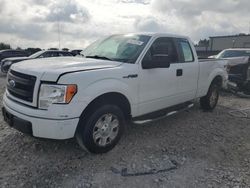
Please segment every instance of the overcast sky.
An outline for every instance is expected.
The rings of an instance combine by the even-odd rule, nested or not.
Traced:
[[[83,48],[91,42],[99,38],[107,35],[116,33],[139,32],[153,32],[155,31],[160,32],[175,33],[189,36],[196,42],[201,38],[205,38],[216,35],[227,35],[239,33],[249,33],[250,15],[249,9],[250,5],[250,0],[0,0],[0,42],[5,42],[10,44],[14,47],[39,47],[43,48],[58,47],[58,28],[60,28],[61,47],[74,48]]]

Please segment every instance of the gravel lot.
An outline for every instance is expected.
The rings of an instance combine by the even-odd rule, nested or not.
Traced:
[[[22,134],[8,127],[3,121],[2,116],[0,118],[0,187],[117,187],[221,187],[250,187],[250,119],[246,118],[231,116],[229,112],[233,109],[237,109],[250,107],[250,99],[246,99],[238,98],[227,93],[223,93],[218,106],[214,112],[202,112],[197,104],[191,109],[166,119],[152,123],[143,125],[131,125],[126,132],[119,144],[109,153],[102,155],[95,155],[89,154],[79,148],[74,139],[63,141],[59,141],[33,138]],[[0,94],[1,100],[4,89],[5,83],[5,77],[0,75]]]

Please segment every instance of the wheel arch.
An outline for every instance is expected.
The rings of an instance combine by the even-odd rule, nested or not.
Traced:
[[[83,111],[81,115],[81,119],[85,119],[86,117],[90,115],[90,114],[94,109],[99,107],[100,105],[109,104],[113,104],[118,106],[123,112],[126,119],[132,118],[131,117],[131,105],[127,97],[124,95],[118,92],[109,92],[100,95],[94,98],[87,106]]]
[[[223,77],[224,77],[222,73],[223,72],[217,72],[215,73],[214,71],[214,74],[211,74],[208,80],[209,80],[207,84],[208,84],[206,89],[206,93],[203,94],[207,94],[207,91],[208,93],[210,87],[212,84],[216,84],[221,88],[223,85]]]
[[[124,129],[125,124],[124,122],[122,123],[120,129],[119,127],[119,132],[113,141],[115,141],[114,144],[108,145],[103,148],[98,147],[93,145],[93,141],[91,141],[93,136],[93,132],[94,127],[90,127],[93,125],[88,123],[92,121],[93,121],[93,117],[96,118],[95,114],[92,118],[91,115],[95,109],[101,107],[101,105],[109,104],[110,105],[114,104],[121,108],[122,112],[120,112],[121,111],[117,108],[110,108],[114,110],[115,110],[114,113],[119,111],[119,113],[121,117],[121,113],[126,113],[125,116],[130,116],[130,112],[131,110],[129,105],[130,105],[128,100],[123,94],[115,92],[110,92],[101,95],[97,97],[88,104],[84,111],[83,111],[77,126],[75,133],[75,137],[80,146],[87,151],[89,151],[93,153],[105,153],[113,148],[119,140]],[[106,106],[105,107],[109,108],[112,106]],[[91,117],[89,121],[87,117]]]
[[[218,75],[211,81],[207,94],[206,95],[206,96],[200,98],[200,104],[202,109],[207,110],[213,110],[216,106],[218,102],[219,96],[218,90],[223,84],[223,80],[222,76]],[[211,94],[215,91],[212,89],[216,88],[217,92],[216,90],[216,98],[212,97],[213,95]],[[212,98],[212,103],[211,101]],[[217,86],[214,86],[215,85]]]
[[[223,77],[220,75],[216,75],[218,76],[215,76],[210,85],[211,87],[212,84],[216,84],[217,85],[221,88],[223,84]]]

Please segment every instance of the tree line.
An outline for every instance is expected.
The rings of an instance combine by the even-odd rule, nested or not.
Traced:
[[[16,50],[23,50],[28,54],[30,55],[37,52],[43,50],[39,48],[30,48],[32,47],[24,49],[23,49],[19,47],[17,47]],[[0,42],[0,50],[2,50],[13,49],[10,44],[5,44],[7,43]]]
[[[37,52],[43,50],[40,48],[33,48],[31,47],[23,49],[21,47],[17,47],[17,48],[14,49],[17,50],[23,50],[29,55],[30,55]],[[7,44],[3,42],[0,42],[0,51],[2,50],[13,49],[10,44]],[[50,48],[47,50],[58,50],[58,48]],[[70,50],[68,48],[64,48],[61,50],[68,51]]]

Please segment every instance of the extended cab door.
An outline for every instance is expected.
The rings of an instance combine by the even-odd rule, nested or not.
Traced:
[[[198,56],[194,53],[192,47],[190,43],[187,39],[179,38],[175,39],[175,40],[178,47],[178,53],[180,57],[179,71],[178,80],[178,97],[180,102],[185,102],[194,99],[196,96],[198,82],[199,76],[199,67],[198,60],[194,58]]]
[[[155,39],[150,48],[149,48],[141,62],[141,67],[139,77],[140,77],[139,94],[139,102],[138,109],[140,115],[145,114],[165,108],[179,103],[178,98],[179,89],[178,84],[179,76],[177,76],[177,70],[183,68],[179,62],[180,58],[177,51],[177,47],[175,42],[173,38],[162,37]]]

